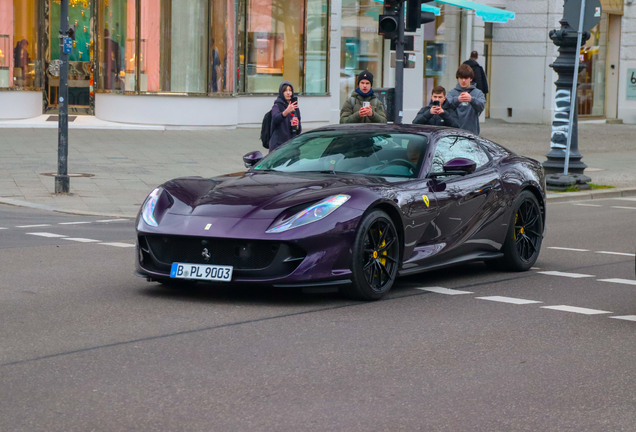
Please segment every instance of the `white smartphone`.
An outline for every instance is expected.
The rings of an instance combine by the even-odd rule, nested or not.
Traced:
[[[370,106],[370,102],[368,101],[363,101],[362,105],[364,109],[365,108]]]

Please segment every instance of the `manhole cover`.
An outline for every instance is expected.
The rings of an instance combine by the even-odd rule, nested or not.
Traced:
[[[82,173],[68,173],[67,175],[70,177],[91,177],[95,176],[94,174]],[[58,174],[56,173],[41,173],[40,175],[52,177],[54,177]]]

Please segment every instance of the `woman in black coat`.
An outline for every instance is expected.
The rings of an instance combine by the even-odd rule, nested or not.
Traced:
[[[272,152],[278,147],[302,132],[300,111],[298,107],[297,99],[293,94],[293,87],[290,82],[284,81],[279,88],[279,93],[278,97],[275,101],[272,110],[271,137],[269,143],[269,151]]]

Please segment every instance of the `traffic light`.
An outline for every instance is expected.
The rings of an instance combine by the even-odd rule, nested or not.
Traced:
[[[378,34],[383,35],[385,39],[392,39],[397,37],[398,33],[398,20],[399,0],[384,0],[384,14],[380,15],[378,26],[379,27]]]
[[[432,0],[407,0],[406,11],[406,20],[405,31],[410,32],[414,32],[422,26],[420,25],[427,23],[435,21],[435,15],[431,12],[425,12],[421,11],[421,7],[422,3],[426,3]]]

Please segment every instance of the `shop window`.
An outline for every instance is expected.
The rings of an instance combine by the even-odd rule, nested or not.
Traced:
[[[601,21],[590,32],[591,36],[581,48],[580,55],[580,63],[586,67],[579,75],[578,80],[577,97],[578,115],[583,116],[605,116],[605,65],[607,53],[607,14],[603,14]]]
[[[455,87],[457,82],[455,77],[457,69],[461,63],[459,48],[461,21],[461,9],[456,7],[443,4],[439,4],[441,11],[441,15],[436,17],[435,21],[424,25],[425,52],[424,89],[424,100],[428,101],[433,88],[440,85],[448,91]]]
[[[135,0],[109,0],[99,2],[99,17],[98,30],[100,34],[99,43],[99,87],[104,90],[117,91],[137,91],[136,83],[137,79],[136,70],[137,45],[135,35],[136,17]]]
[[[382,74],[384,38],[377,33],[379,15],[383,12],[383,4],[371,0],[357,0],[342,3],[342,15],[340,89],[340,101],[347,100],[357,86],[356,78],[359,73],[368,69],[374,76],[373,87],[382,87]]]
[[[37,7],[37,0],[2,0],[0,4],[0,88],[15,87],[27,89],[38,89],[42,87],[41,76],[41,58],[39,50],[39,31]]]
[[[235,37],[236,25],[235,0],[212,0],[212,5],[210,18],[211,26],[209,63],[210,71],[210,75],[208,91],[212,93],[232,93],[235,89]]]

